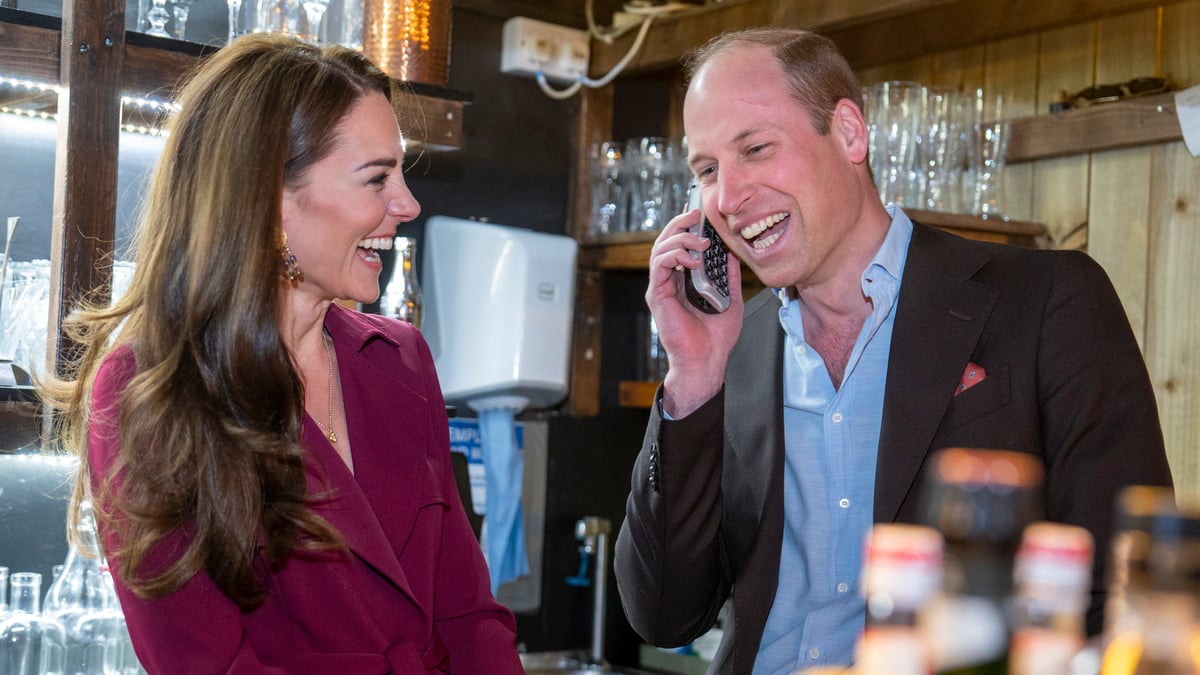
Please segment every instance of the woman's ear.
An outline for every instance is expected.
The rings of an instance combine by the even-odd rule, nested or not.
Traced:
[[[862,113],[858,107],[848,99],[843,98],[836,104],[831,120],[831,132],[838,135],[850,159],[856,164],[865,162],[869,154],[869,138],[866,123]]]

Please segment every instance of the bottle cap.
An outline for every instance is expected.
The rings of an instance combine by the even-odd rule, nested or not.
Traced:
[[[928,476],[923,508],[926,524],[939,530],[948,541],[976,540],[1009,543],[1015,546],[1025,526],[1038,518],[1042,511],[1039,489],[1043,474],[1042,462],[1031,454],[1009,451],[960,448],[950,448],[935,454]]]

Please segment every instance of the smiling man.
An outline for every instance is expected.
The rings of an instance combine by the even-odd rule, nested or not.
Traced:
[[[693,210],[666,225],[652,248],[646,298],[670,361],[633,474],[626,519],[617,541],[615,569],[626,614],[643,639],[658,646],[685,645],[712,627],[722,606],[732,597],[733,617],[710,673],[787,673],[809,666],[850,663],[866,612],[858,587],[864,536],[874,522],[915,522],[919,515],[922,465],[933,450],[953,446],[1018,450],[1037,456],[1045,465],[1045,519],[1085,526],[1097,540],[1090,633],[1101,629],[1107,552],[1115,495],[1124,484],[1171,484],[1151,382],[1121,305],[1103,270],[1083,253],[1040,251],[969,241],[913,222],[900,208],[882,206],[871,177],[860,84],[831,41],[803,30],[755,29],[721,36],[692,55],[684,111],[690,166],[699,183],[704,213],[730,251],[731,308],[717,315],[696,310],[683,297],[681,270],[703,264],[691,255],[711,244],[688,230],[701,216]],[[769,288],[744,303],[740,291],[741,263]]]

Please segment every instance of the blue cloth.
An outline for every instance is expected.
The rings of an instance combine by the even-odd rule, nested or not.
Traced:
[[[895,306],[913,226],[903,211],[889,206],[893,218],[887,236],[861,278],[862,291],[874,304],[852,351],[840,389],[835,390],[821,355],[805,342],[799,302],[780,289],[780,321],[786,333],[784,375],[784,418],[786,453],[784,481],[785,524],[777,592],[766,625],[753,673],[788,675],[796,670],[816,666],[852,663],[855,642],[865,623],[865,603],[858,590],[864,538],[872,523],[876,462]]]
[[[517,446],[514,426],[515,410],[504,407],[496,407],[478,411],[485,474],[486,504],[484,522],[486,544],[485,549],[493,596],[501,584],[530,573],[526,549],[521,500],[524,461],[523,454]]]

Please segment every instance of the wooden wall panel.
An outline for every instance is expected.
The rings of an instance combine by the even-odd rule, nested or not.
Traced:
[[[1155,384],[1167,447],[1179,493],[1192,498],[1200,498],[1200,389],[1200,282],[1194,272],[1194,262],[1200,254],[1200,159],[1191,157],[1181,141],[1154,149],[1152,167],[1151,216],[1146,357]],[[1164,7],[1162,26],[1161,72],[1182,88],[1200,82],[1200,0]]]
[[[973,91],[984,84],[985,55],[983,46],[973,46],[941,53],[934,56],[934,69],[933,84],[940,85],[956,86],[962,92]]]
[[[1153,151],[1152,188],[1149,200],[1152,227],[1150,241],[1148,325],[1144,352],[1155,387],[1168,454],[1179,493],[1190,498],[1200,498],[1200,404],[1200,337],[1196,328],[1200,325],[1200,278],[1195,273],[1195,262],[1200,250],[1200,161],[1190,155],[1181,141],[1158,147]]]
[[[1112,279],[1140,343],[1144,346],[1146,326],[1146,287],[1151,183],[1150,164],[1153,146],[1094,153],[1092,157],[1092,177],[1089,213],[1088,250],[1105,268]],[[1122,82],[1136,76],[1154,74],[1158,35],[1158,10],[1147,10],[1097,22],[1096,35],[1095,79],[1098,84]]]
[[[1054,244],[1075,247],[1073,243],[1086,244],[1089,167],[1089,157],[1082,155],[1033,162],[1033,188],[1032,219],[1045,225]],[[1037,85],[1037,114],[1047,114],[1050,104],[1062,90],[1071,94],[1092,83],[1094,36],[1093,26],[1089,23],[1045,32],[1040,37],[1040,43]]]

